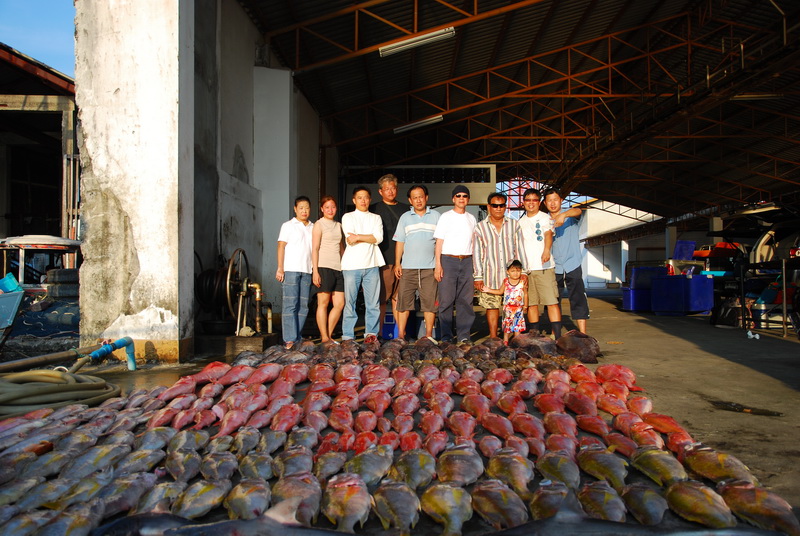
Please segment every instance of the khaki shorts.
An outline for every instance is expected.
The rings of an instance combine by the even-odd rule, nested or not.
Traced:
[[[535,270],[528,272],[528,302],[529,306],[540,305],[554,305],[558,303],[558,289],[555,276],[554,268],[540,270]]]
[[[403,273],[398,285],[397,298],[397,311],[411,311],[416,309],[415,303],[416,293],[419,292],[420,304],[420,312],[436,312],[438,307],[437,303],[438,295],[438,284],[434,276],[434,269],[403,269]]]
[[[381,281],[379,298],[380,296],[380,303],[383,304],[387,303],[390,299],[394,299],[396,295],[399,282],[394,273],[394,265],[385,265],[380,268]]]
[[[501,309],[503,306],[503,295],[497,295],[484,292],[481,292],[479,296],[479,305],[487,309]]]

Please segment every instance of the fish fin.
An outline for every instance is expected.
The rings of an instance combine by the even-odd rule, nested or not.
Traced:
[[[302,497],[292,497],[279,502],[263,513],[261,517],[267,517],[282,524],[291,525],[300,525],[296,517],[297,510],[303,499]]]
[[[587,517],[576,495],[574,490],[570,490],[565,497],[559,509],[552,519],[562,522],[579,522]]]

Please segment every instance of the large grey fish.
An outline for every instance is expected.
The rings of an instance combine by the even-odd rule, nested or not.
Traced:
[[[297,496],[302,499],[296,507],[296,519],[300,523],[309,527],[315,522],[319,511],[322,494],[322,489],[318,480],[309,472],[283,477],[272,485],[272,502],[276,505],[283,501]]]
[[[72,505],[61,513],[38,531],[36,536],[88,536],[91,530],[98,526],[102,520],[104,509],[104,502],[100,499],[92,499],[90,501]]]
[[[246,520],[253,519],[261,515],[268,509],[271,498],[271,491],[268,483],[262,479],[243,479],[230,491],[224,500],[223,503],[228,512],[230,519],[242,519]]]
[[[113,465],[131,451],[131,446],[123,444],[117,444],[113,445],[97,445],[90,448],[71,462],[65,465],[60,472],[60,476],[70,478],[84,478],[97,471]]]
[[[122,512],[127,512],[137,505],[144,493],[153,488],[157,480],[157,476],[154,473],[142,472],[116,477],[113,481],[100,491],[97,497],[103,500],[105,507],[103,517],[107,518]]]
[[[45,481],[31,489],[27,495],[17,501],[16,505],[24,512],[38,508],[46,503],[57,500],[68,493],[81,480],[76,478],[58,478],[51,480]]]
[[[141,497],[138,503],[128,514],[162,513],[170,512],[172,506],[188,485],[186,481],[178,481],[159,483]]]
[[[285,449],[273,458],[273,474],[279,478],[305,472],[310,472],[313,468],[313,453],[309,448],[299,445],[294,447]]]
[[[411,449],[401,454],[391,467],[387,475],[389,479],[399,482],[405,482],[411,489],[415,490],[428,485],[436,473],[436,460],[427,450],[421,449]]]
[[[231,483],[229,479],[212,481],[204,480],[199,480],[188,487],[180,496],[176,501],[172,508],[172,513],[176,515],[190,519],[195,519],[201,517],[206,514],[214,508],[221,505],[231,488]]]
[[[134,473],[149,471],[165,457],[166,453],[161,449],[155,449],[153,450],[137,450],[130,453],[124,458],[117,463],[115,471],[117,476],[121,476]]]
[[[136,438],[136,449],[149,450],[164,448],[173,437],[178,433],[174,428],[164,426],[155,427],[146,431]]]
[[[435,521],[444,526],[443,536],[461,536],[463,524],[471,518],[473,513],[472,499],[468,491],[462,487],[452,482],[434,484],[427,488],[420,498],[422,510]]]
[[[527,485],[534,479],[533,464],[529,461],[527,457],[521,455],[515,448],[505,447],[496,451],[489,460],[486,470],[486,474],[492,478],[500,480],[510,486],[522,499],[526,501],[530,499],[530,492]]]
[[[39,476],[35,477],[25,478],[13,481],[0,487],[0,506],[3,506],[15,503],[20,498],[26,494],[29,490],[45,481],[44,477]]]
[[[169,451],[164,464],[167,471],[176,481],[182,481],[187,482],[199,474],[203,459],[199,453],[193,449],[179,449]]]
[[[173,451],[181,449],[188,449],[201,450],[209,443],[209,433],[204,430],[195,430],[187,429],[179,432],[170,440],[167,447],[168,451]]]
[[[518,526],[528,521],[528,512],[524,503],[517,493],[510,488],[505,482],[497,479],[488,479],[477,482],[471,491],[473,509],[490,525],[497,530]]]
[[[363,479],[367,486],[373,486],[377,485],[390,469],[393,462],[393,450],[391,446],[387,445],[379,445],[371,447],[362,453],[356,455],[345,463],[344,468],[345,472],[358,474]]]
[[[164,534],[167,530],[193,524],[191,520],[170,514],[166,513],[143,513],[125,516],[97,528],[90,534],[94,536],[143,536],[147,535],[154,536]]]
[[[243,478],[259,478],[267,480],[271,479],[273,475],[272,465],[273,459],[270,455],[264,452],[250,452],[239,461],[238,471]]]
[[[451,482],[462,486],[474,483],[484,473],[484,465],[480,456],[472,446],[464,444],[451,446],[447,448],[440,454],[436,464],[436,471],[437,477],[440,482]]]
[[[373,509],[381,522],[385,531],[393,527],[398,529],[401,536],[409,536],[418,521],[421,508],[420,501],[414,490],[406,483],[384,479],[373,495]]]
[[[317,479],[322,483],[326,482],[329,478],[339,472],[342,468],[347,460],[347,454],[340,452],[326,452],[317,458],[314,463],[313,472]]]
[[[208,480],[229,480],[238,467],[238,462],[235,455],[231,452],[210,453],[203,457],[200,467],[200,473]]]
[[[353,533],[356,522],[360,522],[362,528],[367,520],[371,506],[371,497],[364,481],[357,473],[340,473],[331,478],[326,485],[321,504],[321,511],[330,521],[336,525],[338,531]]]

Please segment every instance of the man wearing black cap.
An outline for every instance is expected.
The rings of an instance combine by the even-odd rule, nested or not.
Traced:
[[[475,315],[472,303],[473,299],[473,267],[472,260],[474,231],[477,223],[475,217],[465,211],[470,197],[469,189],[461,184],[452,190],[453,209],[445,213],[440,218],[433,236],[436,240],[434,277],[439,283],[439,306],[438,311],[443,340],[451,339],[453,335],[453,311],[456,310],[456,341],[469,342]]]

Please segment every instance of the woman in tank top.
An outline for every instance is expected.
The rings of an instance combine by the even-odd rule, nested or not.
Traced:
[[[316,319],[322,343],[332,341],[332,335],[340,319],[345,302],[344,283],[341,267],[341,257],[344,247],[341,223],[334,220],[337,210],[337,204],[332,196],[323,196],[320,201],[320,208],[322,216],[314,225],[312,236],[312,262],[313,266],[312,281],[317,288],[317,302]]]

